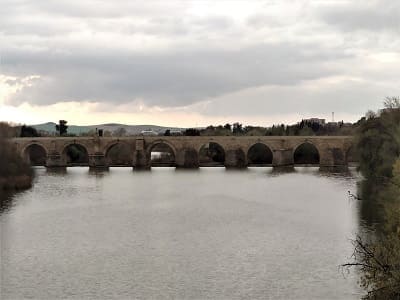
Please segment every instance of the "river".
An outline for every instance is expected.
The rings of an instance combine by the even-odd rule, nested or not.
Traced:
[[[353,248],[350,241],[359,230],[359,202],[348,200],[347,191],[355,193],[358,176],[355,172],[342,174],[319,172],[317,168],[296,168],[295,172],[277,172],[269,168],[250,168],[244,171],[230,171],[223,168],[202,168],[198,170],[184,171],[167,168],[154,168],[150,171],[134,172],[128,168],[115,168],[102,172],[89,172],[87,168],[68,168],[67,172],[52,172],[37,167],[34,188],[12,195],[3,195],[0,217],[1,251],[1,264],[0,299],[33,299],[119,299],[123,298],[162,299],[359,299],[362,293],[357,286],[357,274],[344,274],[338,266],[349,261]]]

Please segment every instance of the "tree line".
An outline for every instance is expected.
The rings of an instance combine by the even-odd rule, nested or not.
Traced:
[[[216,125],[218,126],[211,125],[203,129],[193,128],[186,129],[183,133],[183,135],[190,136],[316,136],[331,135],[335,136],[344,135],[353,135],[356,131],[363,119],[354,124],[348,124],[343,122],[323,124],[313,121],[307,120],[303,120],[296,124],[292,125],[278,124],[270,127],[254,126],[245,126],[238,122],[232,124],[228,123],[224,125]]]

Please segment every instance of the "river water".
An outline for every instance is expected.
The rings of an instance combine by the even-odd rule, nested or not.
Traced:
[[[0,299],[33,299],[114,299],[129,298],[154,299],[360,299],[356,274],[343,274],[338,265],[348,262],[352,253],[351,240],[359,230],[358,203],[348,199],[347,194],[349,190],[355,193],[357,178],[356,173],[336,174],[319,172],[317,168],[296,168],[295,172],[276,172],[269,168],[250,168],[244,171],[229,171],[222,168],[202,168],[198,170],[182,171],[171,168],[155,168],[146,172],[134,172],[128,168],[114,168],[104,172],[89,172],[87,168],[68,168],[67,173],[54,173],[38,167],[33,189],[13,195],[2,195],[3,206],[0,213],[1,239],[1,266]]]

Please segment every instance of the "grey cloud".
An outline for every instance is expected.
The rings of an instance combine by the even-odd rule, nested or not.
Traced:
[[[124,31],[134,33],[154,34],[155,35],[185,33],[185,25],[181,22],[183,10],[189,5],[185,2],[156,1],[141,2],[122,0],[117,3],[104,0],[59,0],[55,1],[43,0],[28,1],[24,0],[2,0],[0,6],[0,33],[7,36],[18,35],[44,37],[57,35],[61,36],[72,32],[77,33],[84,30],[111,32]],[[136,24],[138,20],[147,22],[139,22],[140,25]]]
[[[147,16],[156,14],[161,15],[167,15],[172,13],[179,14],[190,4],[186,1],[179,1],[181,2],[156,0],[148,1],[140,1],[120,0],[116,2],[105,0],[59,0],[55,1],[47,0],[37,0],[33,1],[21,0],[2,0],[1,5],[3,14],[21,15],[21,13],[40,14],[52,16],[58,16],[76,18],[116,18],[134,16]]]
[[[300,12],[292,12],[286,21],[284,12],[277,18],[269,17],[267,6],[239,20],[233,16],[217,15],[196,16],[186,11],[191,2],[159,1],[137,2],[128,0],[119,2],[83,0],[34,1],[18,0],[2,0],[0,14],[0,44],[2,65],[1,73],[16,76],[16,80],[6,82],[12,86],[23,83],[19,78],[34,75],[42,76],[8,100],[15,105],[23,102],[44,105],[67,101],[90,101],[111,104],[129,103],[135,99],[142,99],[147,106],[156,105],[164,107],[184,106],[229,95],[243,90],[266,86],[283,88],[270,90],[266,95],[241,94],[242,98],[214,102],[212,109],[204,111],[205,115],[226,111],[250,114],[279,111],[345,108],[355,110],[363,106],[362,101],[389,94],[385,89],[396,79],[399,61],[394,62],[392,68],[374,63],[369,66],[367,57],[380,51],[395,52],[396,46],[376,45],[367,38],[369,32],[380,34],[382,30],[395,41],[398,36],[400,2],[385,0],[368,3],[351,1],[342,4],[304,5]],[[373,90],[367,86],[354,84],[314,93],[295,89],[305,81],[328,77],[334,75],[360,78],[368,82],[381,82],[390,84],[375,85]],[[352,30],[361,30],[362,34],[355,40]],[[274,5],[279,6],[282,1],[276,1]]]
[[[197,49],[158,54],[136,54],[123,51],[94,49],[66,54],[49,51],[31,52],[21,49],[11,49],[3,52],[3,68],[7,74],[15,76],[41,75],[43,79],[37,81],[33,86],[25,88],[11,100],[14,104],[27,101],[36,104],[48,104],[71,100],[78,101],[87,100],[91,101],[123,103],[138,98],[144,99],[148,105],[171,106],[181,106],[242,89],[264,85],[289,85],[305,80],[328,76],[339,72],[327,63],[332,60],[349,59],[344,55],[338,55],[335,51],[320,49],[315,46],[305,45],[277,44],[279,45],[263,45],[235,50],[204,50]]]
[[[395,84],[385,89],[375,82],[371,81],[360,82],[352,80],[342,80],[333,84],[317,80],[316,82],[310,81],[306,85],[300,84],[288,86],[266,86],[255,89],[240,92],[214,99],[202,112],[207,115],[217,116],[224,112],[229,106],[229,113],[235,115],[275,115],[291,113],[297,113],[306,116],[311,113],[317,116],[329,116],[332,111],[341,114],[352,114],[360,116],[364,114],[368,109],[379,109],[385,96],[398,94],[399,90]]]
[[[204,29],[217,29],[219,30],[228,28],[232,26],[233,26],[234,22],[232,19],[225,16],[214,16],[210,17],[206,17],[194,19],[190,24],[195,25]]]
[[[221,31],[233,25],[233,20],[225,16],[188,16],[184,12],[189,2],[152,1],[148,3],[138,3],[130,1],[120,1],[118,6],[108,1],[72,1],[60,0],[56,2],[43,0],[31,1],[14,1],[4,0],[1,5],[0,16],[0,34],[7,36],[34,36],[40,38],[46,38],[54,36],[61,36],[86,30],[113,34],[119,33],[128,35],[141,34],[152,36],[163,36],[167,38],[173,38],[179,35],[187,35],[193,32],[202,32],[209,33],[215,31]]]
[[[282,26],[282,21],[273,16],[264,14],[258,14],[260,13],[252,15],[251,16],[247,18],[246,23],[247,25],[256,29],[258,29],[268,27],[274,28]]]
[[[7,36],[17,36],[19,35],[35,37],[45,37],[43,38],[53,37],[59,35],[65,35],[69,33],[73,32],[79,29],[79,26],[69,20],[61,20],[47,19],[35,18],[37,19],[29,18],[16,18],[13,16],[3,16],[0,20],[0,33]]]
[[[161,17],[151,18],[144,24],[136,24],[133,22],[125,26],[123,31],[131,34],[142,33],[147,35],[162,36],[173,38],[180,35],[188,35],[194,32],[203,32],[209,34],[213,32],[221,32],[234,26],[234,21],[231,19],[223,16],[201,17],[191,18],[191,19],[180,17],[173,16],[169,17]],[[93,26],[98,28],[98,24],[94,23]]]
[[[364,30],[373,31],[392,30],[390,31],[400,32],[400,1],[384,0],[379,1],[358,1],[337,5],[330,5],[322,6],[319,12],[322,20],[331,25],[336,26],[345,31]]]
[[[131,33],[143,33],[151,35],[163,35],[170,36],[181,35],[185,35],[189,33],[188,29],[184,21],[180,18],[168,17],[170,18],[164,17],[158,18],[153,18],[149,20],[148,24],[140,26],[134,24],[131,28]]]

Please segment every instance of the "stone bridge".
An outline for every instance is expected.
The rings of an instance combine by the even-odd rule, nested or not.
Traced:
[[[344,166],[348,165],[352,144],[352,137],[346,136],[136,136],[134,137],[51,137],[29,138],[17,138],[13,139],[16,149],[26,160],[30,161],[30,151],[32,147],[40,148],[45,157],[45,166],[50,167],[65,167],[73,165],[68,162],[67,148],[73,145],[78,146],[86,152],[88,157],[87,166],[100,168],[112,166],[108,157],[110,150],[117,145],[122,145],[128,150],[130,157],[128,165],[135,168],[148,168],[152,166],[151,153],[154,148],[160,145],[169,148],[173,158],[173,166],[187,168],[194,168],[207,165],[203,163],[200,154],[212,144],[217,145],[223,154],[221,164],[228,168],[246,167],[253,163],[250,158],[252,150],[256,144],[269,153],[271,159],[263,163],[274,167],[285,166],[292,166],[296,163],[295,159],[296,151],[303,145],[309,145],[317,151],[318,161],[319,166],[324,167]]]

